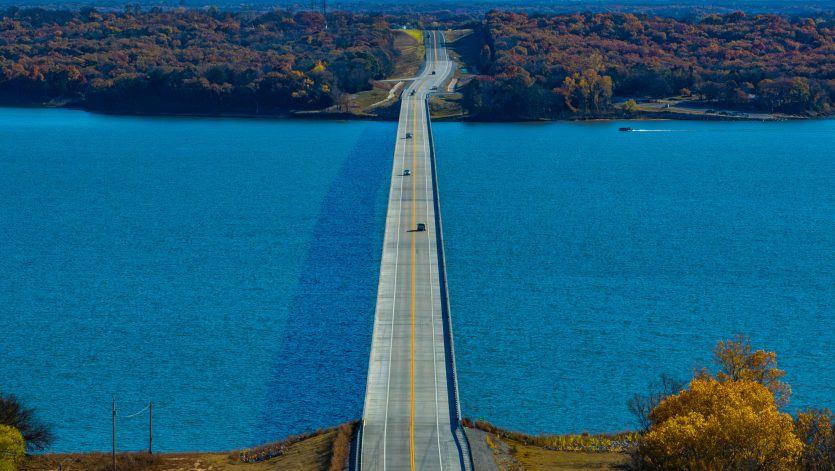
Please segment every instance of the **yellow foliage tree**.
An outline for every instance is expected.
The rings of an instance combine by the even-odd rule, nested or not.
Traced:
[[[735,470],[739,469],[780,470],[795,469],[804,446],[795,434],[791,416],[778,411],[773,394],[760,383],[747,380],[729,380],[722,382],[711,379],[695,378],[687,389],[662,401],[650,414],[652,426],[642,439],[638,450],[645,466],[651,469],[678,470]]]
[[[835,470],[835,418],[830,410],[809,410],[798,413],[795,423],[796,434],[805,446],[800,462],[802,469],[812,471]]]
[[[747,380],[757,382],[764,385],[773,394],[778,407],[784,407],[788,402],[792,392],[790,385],[781,381],[786,372],[777,368],[776,353],[762,350],[753,350],[749,339],[745,336],[740,334],[731,340],[719,341],[714,350],[714,358],[722,370],[716,374],[716,379],[722,382],[730,380]]]
[[[23,437],[17,429],[9,426],[0,424],[0,471],[17,471],[17,466],[22,460],[25,454],[25,443]]]

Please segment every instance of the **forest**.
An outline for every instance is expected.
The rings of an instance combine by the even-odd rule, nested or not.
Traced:
[[[293,111],[330,109],[337,112],[343,96],[372,88],[372,81],[390,77],[398,57],[394,28],[406,24],[426,28],[470,28],[474,33],[463,40],[470,52],[462,55],[472,76],[463,81],[461,105],[473,119],[543,119],[629,116],[624,98],[641,100],[680,96],[706,105],[808,116],[826,116],[835,113],[835,17],[822,14],[816,17],[792,17],[769,14],[749,15],[739,12],[678,18],[626,13],[542,14],[494,11],[482,15],[453,10],[417,14],[329,13],[327,17],[311,11],[230,12],[216,9],[150,8],[127,6],[121,10],[98,11],[89,7],[73,11],[10,7],[0,11],[0,105],[33,105],[66,106],[115,113],[145,113],[283,115]]]
[[[663,98],[675,95],[692,96],[707,102],[735,108],[812,115],[832,114],[835,97],[835,18],[790,18],[773,15],[747,15],[741,12],[722,15],[711,14],[696,21],[628,14],[533,15],[492,11],[476,27],[480,48],[473,59],[482,73],[465,90],[464,105],[470,113],[482,119],[530,119],[575,116],[607,116],[615,112],[611,97]]]
[[[13,7],[0,12],[0,104],[47,104],[118,113],[283,114],[290,110],[324,109],[336,103],[341,93],[351,93],[370,88],[370,81],[390,74],[396,53],[391,28],[381,16],[339,13],[329,14],[327,28],[320,13],[277,11],[262,14],[221,12],[216,9],[154,9],[144,12],[133,6],[119,12],[100,12],[88,7],[74,12],[35,8],[23,10]]]

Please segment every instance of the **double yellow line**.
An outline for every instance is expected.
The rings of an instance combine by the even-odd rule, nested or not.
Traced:
[[[415,333],[415,299],[416,295],[415,284],[415,277],[416,239],[419,233],[414,231],[411,243],[411,341],[410,364],[410,433],[409,437],[410,449],[410,470],[415,471],[414,425],[415,419]],[[412,222],[411,226],[415,231],[416,225],[416,199],[417,151],[417,100],[415,97],[412,104],[413,108],[413,155],[412,176],[411,180],[412,186]]]

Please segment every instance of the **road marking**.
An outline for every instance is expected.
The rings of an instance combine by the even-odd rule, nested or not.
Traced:
[[[436,339],[436,329],[434,305],[434,282],[432,278],[433,271],[431,267],[438,265],[433,265],[431,252],[432,238],[427,230],[428,251],[427,256],[429,269],[430,285],[430,298],[432,329],[433,364],[435,399],[436,433],[440,471],[444,470],[440,439],[440,429],[438,391],[437,362]],[[427,116],[422,122],[422,129],[424,137],[423,142],[425,177],[425,189],[432,191],[434,199],[434,186],[430,185],[430,181],[429,177],[431,170],[427,168],[431,161],[429,158],[429,135],[428,131],[429,121],[429,117]],[[426,204],[426,221],[430,219],[429,210],[430,206]],[[422,112],[428,113],[428,109],[424,108]]]
[[[392,303],[392,310],[390,332],[390,341],[388,369],[386,388],[386,402],[384,418],[383,443],[383,471],[386,467],[387,431],[390,393],[391,367],[392,363],[393,342],[395,325],[394,318],[395,320],[397,289],[397,270],[398,266],[401,225],[403,194],[403,179],[401,178],[400,183],[399,198],[398,221],[396,227],[397,236],[396,241],[395,260],[393,290]],[[401,168],[405,162],[405,143],[400,145],[402,151]],[[399,142],[399,135],[397,139]]]
[[[415,471],[414,429],[415,413],[414,405],[415,395],[415,297],[415,265],[417,232],[415,232],[412,238],[411,269],[411,341],[410,364],[410,460],[411,470]],[[412,117],[413,170],[417,171],[417,161],[416,157],[417,153],[416,137],[417,124],[416,120],[417,116],[416,98],[412,98],[412,103],[413,119]],[[416,190],[415,179],[413,176],[412,181],[412,230],[416,230]]]

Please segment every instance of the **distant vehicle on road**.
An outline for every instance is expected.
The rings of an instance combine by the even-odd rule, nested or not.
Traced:
[[[618,131],[623,132],[630,132],[634,130],[630,127],[622,127],[618,129]]]
[[[412,133],[408,132],[405,134],[405,138],[407,139],[411,139],[412,137]]]
[[[420,231],[425,231],[425,224],[423,223],[418,223],[417,226],[417,231],[422,232]]]
[[[432,88],[431,86],[431,90],[438,90],[438,87],[437,86],[433,86]]]
[[[431,74],[434,75],[436,74],[436,71],[432,70],[434,71],[431,71]]]
[[[415,94],[415,90],[412,90],[410,94],[412,96],[416,95]]]
[[[409,169],[405,169],[403,172],[403,176],[410,176],[411,174],[410,170]]]

